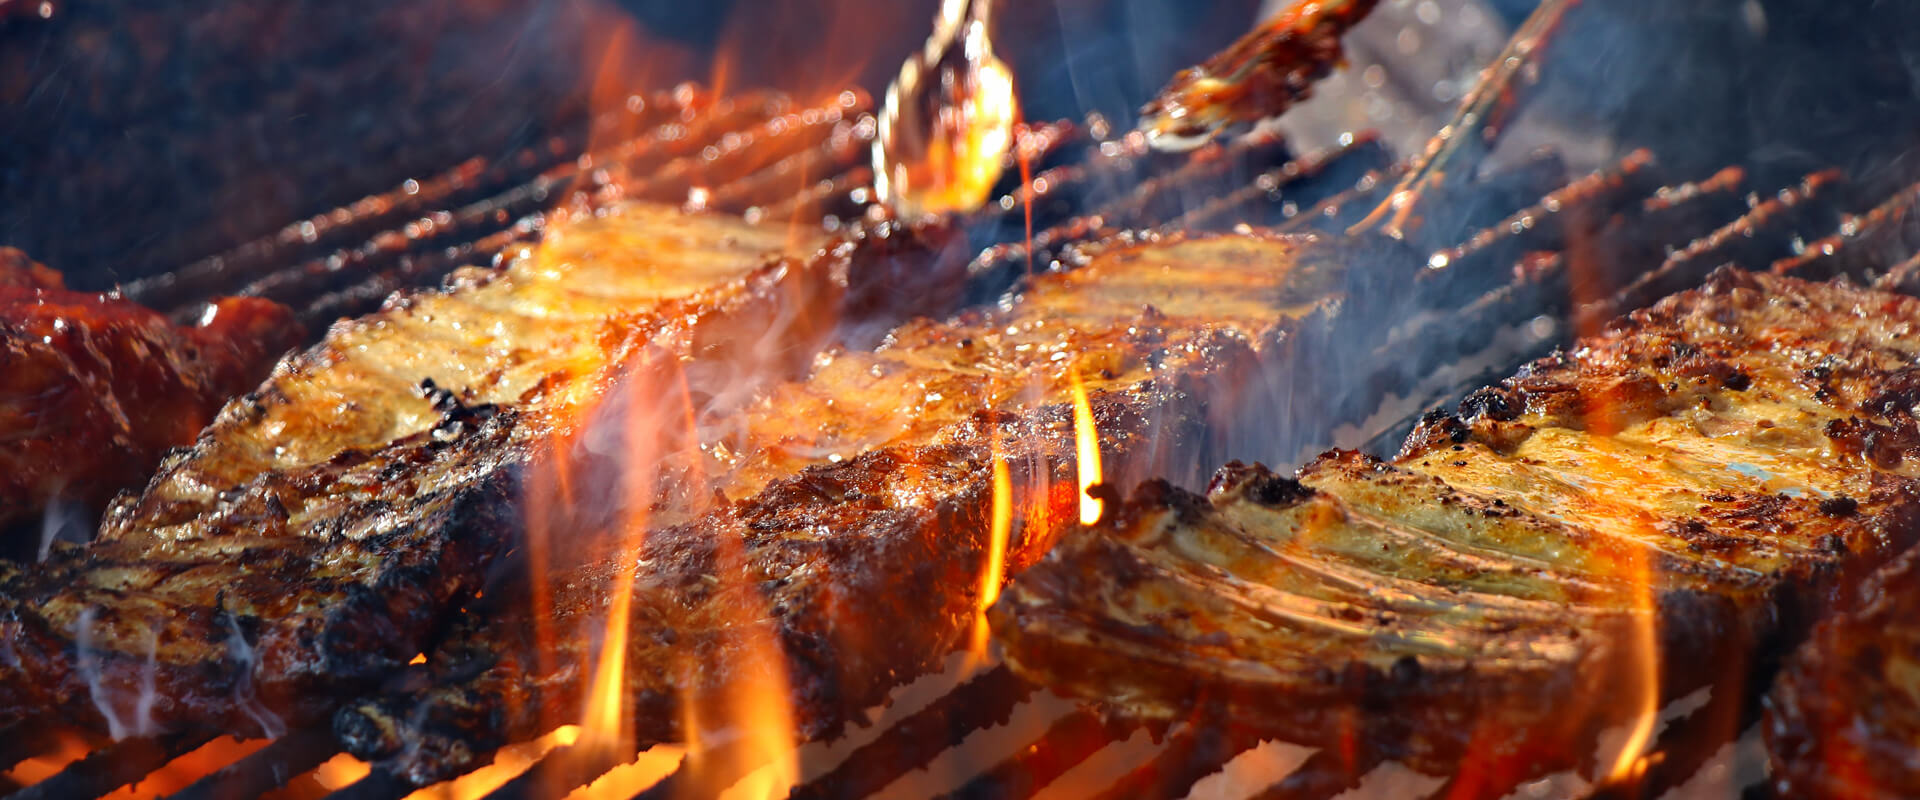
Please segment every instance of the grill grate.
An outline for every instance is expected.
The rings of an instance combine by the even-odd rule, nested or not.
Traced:
[[[825,221],[831,227],[862,224],[871,199],[866,153],[873,134],[868,97],[850,92],[813,107],[771,93],[719,99],[695,87],[681,87],[598,119],[591,135],[550,141],[496,162],[474,161],[288,226],[267,237],[124,289],[140,302],[177,310],[211,294],[237,292],[296,302],[311,323],[365,311],[394,290],[431,283],[461,264],[489,262],[534,239],[557,216],[594,213],[621,196],[670,201],[768,220]],[[1855,200],[1834,173],[1818,173],[1774,196],[1741,198],[1738,169],[1664,189],[1652,159],[1637,153],[1612,169],[1569,183],[1557,159],[1540,157],[1467,186],[1438,180],[1420,188],[1423,203],[1460,212],[1410,233],[1416,247],[1462,228],[1488,232],[1437,253],[1439,271],[1493,274],[1511,263],[1513,279],[1461,299],[1457,315],[1412,324],[1426,347],[1460,356],[1472,343],[1442,337],[1443,331],[1518,325],[1586,298],[1585,316],[1608,316],[1692,284],[1721,263],[1736,262],[1806,275],[1850,275],[1908,291],[1920,285],[1920,245],[1908,221],[1920,188],[1904,190],[1858,218],[1839,214]],[[1179,158],[1149,151],[1138,137],[1107,138],[1097,123],[1034,128],[1031,182],[1010,178],[999,198],[963,225],[980,256],[972,267],[974,290],[983,297],[998,295],[1030,267],[1073,258],[1074,246],[1138,229],[1207,230],[1242,223],[1338,235],[1365,216],[1396,183],[1433,165],[1395,168],[1378,142],[1362,136],[1335,150],[1297,159],[1279,139],[1254,135]],[[870,737],[794,790],[793,798],[869,798],[1046,699],[1001,666],[939,677],[948,684],[928,702],[862,734]],[[952,789],[952,797],[1027,797],[1137,732],[1077,709],[1029,732],[1033,738]],[[1738,747],[1753,710],[1732,694],[1680,718],[1657,738],[1658,759],[1635,785],[1601,787],[1594,797],[1651,796],[1686,783]],[[1103,789],[1106,797],[1180,796],[1260,743],[1197,719],[1166,732],[1149,758]],[[13,797],[98,797],[145,776],[209,738],[183,736],[110,743]],[[195,800],[263,795],[338,754],[329,732],[297,731],[207,776],[173,796]],[[562,746],[488,796],[497,798],[549,797],[588,783],[621,761]],[[672,775],[640,797],[714,795],[761,762],[739,742],[690,753]],[[1377,766],[1319,751],[1259,797],[1324,799],[1365,785]],[[1381,390],[1407,400],[1406,411],[1373,426],[1384,437],[1425,408],[1425,398],[1449,396],[1482,376],[1464,371],[1436,385],[1420,375],[1392,375]],[[416,787],[378,769],[330,796],[342,800],[404,797]],[[43,756],[51,739],[16,729],[0,734],[0,764]],[[1660,266],[1597,300],[1576,290],[1580,281],[1617,275],[1662,254]],[[1477,197],[1546,198],[1512,215],[1489,203],[1448,203],[1468,192]],[[589,154],[587,142],[624,130],[641,133]],[[1478,791],[1454,775],[1427,796]],[[1606,241],[1606,253],[1570,249]],[[1535,348],[1556,339],[1551,331],[1530,340]],[[1878,276],[1869,267],[1905,260]]]

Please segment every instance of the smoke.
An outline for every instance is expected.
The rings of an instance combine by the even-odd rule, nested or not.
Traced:
[[[142,627],[146,634],[146,656],[139,670],[135,685],[128,688],[113,676],[108,675],[93,644],[98,610],[90,607],[83,611],[76,623],[74,638],[79,670],[85,679],[93,705],[107,723],[110,736],[116,740],[134,736],[149,736],[159,732],[152,717],[152,709],[158,698],[156,690],[158,634],[150,628]]]

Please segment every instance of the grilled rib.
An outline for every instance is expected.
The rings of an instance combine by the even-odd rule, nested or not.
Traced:
[[[848,277],[839,254],[814,257],[820,236],[632,204],[615,216],[575,226],[502,269],[464,272],[451,290],[398,295],[379,314],[338,324],[318,346],[285,359],[261,388],[227,405],[193,448],[168,458],[144,493],[113,505],[94,544],[60,552],[40,568],[0,577],[0,719],[57,713],[116,732],[155,732],[196,726],[265,733],[324,712],[339,695],[413,656],[450,603],[476,588],[490,559],[520,529],[516,483],[527,464],[557,432],[576,422],[568,409],[604,390],[604,368],[630,349],[676,359],[769,335],[792,348],[758,350],[770,372],[831,328],[831,313],[767,323],[785,302],[831,310]]]
[[[690,518],[654,515],[635,546],[552,576],[551,618],[542,616],[543,598],[487,590],[490,605],[429,659],[437,675],[430,688],[371,698],[344,709],[335,724],[352,751],[422,784],[460,772],[497,746],[576,719],[592,675],[621,558],[637,565],[623,692],[639,743],[680,740],[687,709],[717,704],[755,679],[744,641],[756,635],[777,642],[801,737],[826,736],[884,698],[886,690],[938,663],[966,631],[984,558],[994,459],[1010,464],[1013,518],[1007,561],[1017,569],[1045,550],[1077,505],[1068,369],[1085,375],[1109,475],[1122,478],[1191,470],[1215,449],[1203,436],[1235,437],[1235,407],[1258,382],[1246,380],[1264,356],[1282,356],[1290,329],[1336,287],[1343,251],[1303,237],[1199,236],[1110,246],[1076,269],[1039,275],[1006,309],[908,322],[875,351],[843,351],[824,358],[809,379],[779,387],[748,415],[726,459],[713,458],[713,486],[733,501]],[[576,471],[574,484],[597,482]]]
[[[30,261],[16,249],[0,248],[0,443],[0,529],[32,519],[51,504],[72,502],[96,512],[116,491],[137,486],[167,449],[187,445],[227,399],[254,385],[279,354],[302,338],[288,308],[256,298],[225,298],[205,307],[196,326],[176,326],[158,313],[110,294],[69,291],[58,273]],[[30,555],[33,543],[7,542],[8,555]]]
[[[1430,415],[1391,463],[1349,452],[1329,452],[1287,479],[1259,467],[1228,466],[1203,498],[1159,482],[1145,484],[1117,515],[1069,535],[1046,559],[1015,581],[992,614],[1010,664],[1043,685],[1103,704],[1119,716],[1158,723],[1186,718],[1197,706],[1260,733],[1448,774],[1470,757],[1475,773],[1519,780],[1594,752],[1594,733],[1647,712],[1644,679],[1657,676],[1661,703],[1708,684],[1765,677],[1755,654],[1796,638],[1832,588],[1897,551],[1920,534],[1920,497],[1900,454],[1877,458],[1848,432],[1892,424],[1883,395],[1903,388],[1920,302],[1881,293],[1723,269],[1702,289],[1673,297],[1464,400],[1457,415]]]

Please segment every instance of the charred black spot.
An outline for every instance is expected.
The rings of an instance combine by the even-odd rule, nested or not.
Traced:
[[[1404,655],[1395,661],[1390,671],[1390,675],[1394,682],[1403,685],[1411,685],[1418,682],[1422,675],[1422,668],[1417,657],[1412,655]]]
[[[1824,514],[1837,517],[1850,516],[1856,513],[1859,505],[1857,500],[1843,495],[1823,500],[1818,505],[1819,511]]]
[[[1282,507],[1296,503],[1313,496],[1315,492],[1297,481],[1284,477],[1270,474],[1248,485],[1247,496],[1256,502],[1273,507]]]
[[[1864,403],[1863,410],[1876,415],[1887,417],[1899,416],[1912,417],[1916,405],[1920,405],[1920,368],[1908,367],[1885,374],[1874,381],[1876,390]]]
[[[1474,392],[1461,401],[1459,416],[1469,422],[1483,418],[1501,421],[1513,421],[1525,410],[1525,402],[1507,387],[1489,386]]]

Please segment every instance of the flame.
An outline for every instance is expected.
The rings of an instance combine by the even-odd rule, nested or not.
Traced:
[[[1104,501],[1089,494],[1088,490],[1102,482],[1102,468],[1098,433],[1086,391],[1076,368],[1070,368],[1068,372],[1071,386],[1077,453],[1079,496],[1079,520],[1082,525],[1095,525],[1100,519],[1104,509]]]
[[[1649,546],[1642,541],[1629,541],[1612,552],[1610,567],[1628,586],[1624,603],[1630,625],[1620,670],[1624,691],[1619,692],[1633,716],[1619,751],[1599,778],[1602,785],[1630,785],[1645,772],[1647,750],[1657,729],[1661,690],[1658,618],[1654,589],[1654,565]],[[1576,307],[1603,300],[1610,283],[1587,241],[1576,238],[1566,249]],[[1611,396],[1600,392],[1583,411],[1584,427],[1594,448],[1605,448],[1621,427],[1622,413]],[[1582,338],[1599,335],[1601,320],[1581,318],[1577,334]],[[1638,511],[1620,503],[1614,516],[1625,521],[1641,517]],[[1595,496],[1596,503],[1612,505],[1606,497]],[[1637,532],[1649,539],[1654,535],[1650,529]],[[1652,522],[1643,520],[1641,526],[1650,526]]]
[[[621,557],[615,573],[604,636],[589,692],[582,726],[586,733],[586,748],[608,753],[631,743],[627,694],[624,690],[625,666],[636,562],[632,557]]]
[[[972,643],[968,651],[974,664],[985,662],[990,632],[987,620],[987,611],[994,605],[1001,591],[1004,576],[1006,552],[1013,516],[1012,486],[1008,466],[1000,457],[997,445],[990,448],[992,462],[992,491],[987,556],[983,566]]]
[[[744,606],[760,599],[756,584],[739,570],[729,570],[735,574],[721,579],[715,590],[739,592],[745,603],[724,602],[737,617],[729,627],[740,632],[735,647],[724,657],[734,662],[727,669],[741,679],[716,698],[687,697],[682,703],[690,753],[712,750],[729,734],[745,745],[739,762],[710,765],[720,775],[735,770],[746,773],[724,795],[731,800],[778,800],[786,797],[799,782],[799,751],[786,660],[771,632],[760,626]],[[718,666],[686,663],[683,668],[699,670]],[[738,563],[738,542],[733,543],[733,560]]]

